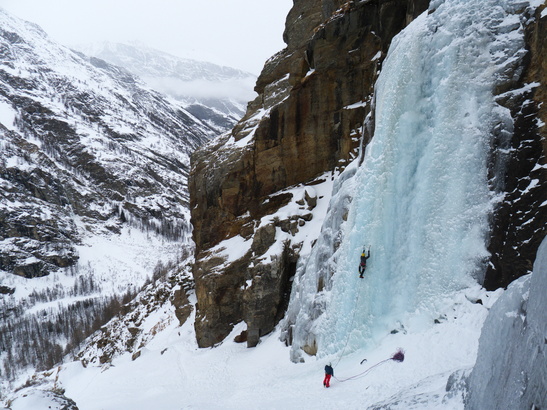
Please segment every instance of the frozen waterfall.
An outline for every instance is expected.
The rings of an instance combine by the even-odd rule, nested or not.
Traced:
[[[353,164],[341,177],[320,237],[307,261],[298,268],[285,325],[287,333],[293,342],[293,360],[299,360],[301,347],[322,356],[350,352],[374,343],[394,328],[428,325],[438,316],[440,306],[454,292],[475,283],[481,276],[488,257],[486,246],[491,211],[497,198],[488,175],[489,163],[492,159],[493,129],[502,127],[510,136],[512,124],[508,111],[496,104],[493,93],[495,87],[512,75],[516,64],[524,55],[523,31],[518,13],[527,3],[506,0],[432,0],[429,11],[420,16],[393,40],[376,86],[376,124],[374,137],[366,149],[362,166]],[[362,248],[371,245],[371,256],[364,279],[359,279],[357,269]]]

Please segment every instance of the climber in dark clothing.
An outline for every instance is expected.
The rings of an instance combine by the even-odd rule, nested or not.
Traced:
[[[323,383],[324,387],[330,387],[330,380],[333,375],[334,377],[334,373],[333,368],[332,369],[330,362],[329,364],[325,366],[325,377]]]
[[[365,250],[363,249],[361,256],[359,268],[359,272],[360,278],[363,278],[363,274],[366,268],[366,262],[367,260],[370,256],[370,247],[369,247],[367,256],[365,256]]]

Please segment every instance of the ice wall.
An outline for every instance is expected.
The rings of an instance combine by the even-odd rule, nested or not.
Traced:
[[[511,133],[512,123],[508,112],[494,102],[493,89],[513,73],[525,53],[522,28],[518,13],[524,2],[496,0],[439,0],[431,2],[429,13],[424,13],[393,40],[376,87],[376,133],[367,148],[362,167],[352,167],[333,196],[330,212],[311,257],[297,271],[285,326],[287,333],[293,342],[293,360],[299,360],[302,347],[321,356],[350,351],[364,347],[395,327],[432,322],[446,297],[479,279],[488,255],[485,245],[489,228],[488,221],[496,196],[490,189],[488,174],[493,127],[500,127]],[[360,254],[364,245],[371,245],[371,254],[365,279],[359,279],[357,272]]]
[[[510,409],[547,409],[547,238],[539,248],[532,273],[513,282],[492,308],[484,324],[479,343],[479,350],[477,360],[469,379],[469,395],[466,405],[466,409],[495,410],[503,408]]]

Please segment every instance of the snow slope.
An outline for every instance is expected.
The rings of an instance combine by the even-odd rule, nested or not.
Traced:
[[[533,275],[518,280],[506,291],[486,292],[478,286],[457,293],[441,307],[442,319],[432,327],[412,326],[401,332],[387,335],[372,349],[361,349],[341,358],[335,355],[296,364],[289,360],[290,349],[279,341],[279,329],[263,339],[256,348],[250,349],[231,340],[245,327],[240,323],[222,345],[208,349],[197,348],[193,326],[194,315],[181,327],[176,322],[172,305],[167,302],[147,318],[143,327],[148,331],[159,330],[134,361],[131,353],[121,354],[110,364],[84,368],[80,362],[70,362],[28,380],[25,387],[6,397],[5,402],[11,410],[57,409],[69,410],[74,402],[80,410],[114,409],[118,410],[173,409],[228,409],[255,408],[289,410],[294,409],[387,409],[394,410],[431,409],[462,410],[468,401],[467,390],[468,384],[482,395],[485,381],[506,383],[505,376],[489,377],[500,354],[499,335],[522,330],[522,326],[512,326],[511,321],[521,322],[521,316],[512,309],[521,309],[523,300],[530,302],[530,314],[534,316],[533,328],[546,325],[540,320],[545,311],[545,289],[547,244],[545,240],[539,251]],[[335,377],[328,390],[322,386],[324,365],[330,362],[335,365]],[[517,383],[517,389],[507,386],[508,398],[519,399],[518,388],[525,386],[516,372],[509,383]],[[475,363],[483,323],[487,323],[488,330],[480,339],[481,361],[476,368],[477,375],[469,377]],[[404,349],[406,359],[401,363],[389,361],[376,365],[391,357],[400,348]],[[536,403],[541,403],[541,393],[546,387],[540,376],[535,382]],[[541,372],[546,368],[545,356],[535,355],[535,368]],[[521,341],[517,336],[512,347],[523,353]],[[542,336],[534,330],[526,336]],[[476,401],[473,408],[486,408],[484,402],[477,407]],[[531,292],[527,289],[530,283],[536,285]],[[523,361],[515,361],[515,371]],[[496,388],[487,393],[496,393]]]
[[[0,8],[0,312],[0,381],[10,378],[22,368],[52,365],[39,357],[57,350],[55,361],[61,358],[61,352],[84,327],[79,321],[91,323],[105,301],[139,289],[153,273],[158,261],[175,261],[188,243],[190,232],[187,183],[191,152],[217,133],[212,128],[197,119],[178,102],[153,90],[127,71],[97,59],[84,56],[54,42],[37,25],[13,17]],[[68,313],[76,305],[84,312],[67,319]],[[19,340],[32,340],[21,347]],[[95,312],[88,308],[95,304]]]
[[[161,322],[170,323],[144,348],[140,357],[133,361],[129,352],[116,358],[111,365],[83,368],[80,362],[68,363],[53,371],[48,378],[36,380],[37,385],[20,391],[12,399],[11,409],[15,410],[32,409],[38,400],[43,407],[57,408],[50,398],[43,398],[49,390],[65,389],[65,395],[76,402],[80,410],[103,409],[229,409],[252,408],[277,409],[324,409],[341,408],[354,409],[373,408],[378,403],[390,403],[391,409],[412,409],[463,408],[462,394],[457,390],[446,392],[446,384],[449,377],[456,370],[467,371],[472,367],[476,354],[480,329],[490,307],[500,293],[488,294],[476,288],[457,295],[456,299],[444,307],[446,319],[425,331],[419,327],[385,337],[375,349],[361,350],[345,357],[335,366],[335,377],[329,390],[322,386],[324,364],[337,358],[327,357],[302,364],[294,364],[289,359],[289,348],[279,342],[279,330],[273,333],[253,349],[246,348],[245,344],[236,344],[231,340],[244,329],[244,324],[238,325],[224,343],[212,349],[197,349],[193,327],[193,317],[181,327],[173,320],[172,306],[166,305],[149,318],[146,325],[149,329]],[[403,363],[390,361],[377,367],[367,375],[352,380],[342,381],[347,378],[361,374],[371,366],[390,357],[400,347],[404,348],[406,357]],[[483,299],[483,305],[471,302],[479,297]]]

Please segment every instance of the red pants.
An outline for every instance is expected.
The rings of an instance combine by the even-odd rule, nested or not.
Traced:
[[[330,387],[330,383],[331,375],[329,374],[325,374],[325,377],[323,383],[325,387]]]

